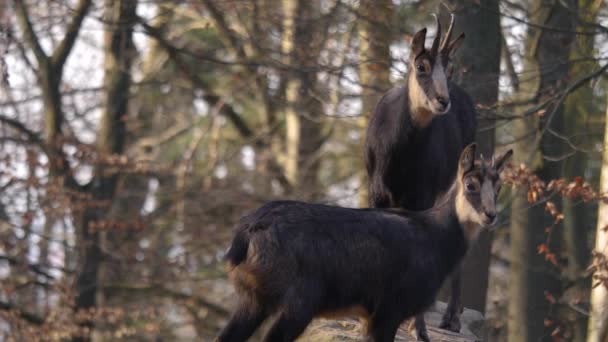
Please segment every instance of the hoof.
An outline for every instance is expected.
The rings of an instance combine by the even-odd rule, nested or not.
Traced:
[[[429,339],[428,333],[426,329],[420,331],[416,331],[417,339],[418,341],[429,342],[430,342],[430,337]]]
[[[460,320],[459,318],[459,314],[446,312],[447,313],[443,316],[441,324],[440,323],[439,328],[448,330],[454,332],[460,332],[461,326]]]

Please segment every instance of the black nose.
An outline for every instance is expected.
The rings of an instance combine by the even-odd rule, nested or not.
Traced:
[[[484,212],[488,219],[490,219],[492,222],[496,217],[496,213],[494,212],[488,211],[486,211]]]
[[[449,103],[449,99],[446,99],[442,97],[437,96],[436,98],[437,102],[445,108]]]

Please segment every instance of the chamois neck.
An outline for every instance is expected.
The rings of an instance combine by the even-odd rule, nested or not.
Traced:
[[[428,100],[426,94],[420,86],[416,79],[415,73],[410,72],[408,77],[407,86],[407,91],[409,110],[412,120],[413,125],[418,128],[425,128],[430,124],[433,118],[433,114],[428,107]]]

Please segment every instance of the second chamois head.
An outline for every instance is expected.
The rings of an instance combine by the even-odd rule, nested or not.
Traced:
[[[459,181],[454,183],[459,187],[456,196],[456,212],[461,223],[470,223],[474,226],[481,227],[485,227],[493,225],[496,221],[497,216],[496,203],[498,195],[502,184],[500,175],[507,161],[511,156],[514,151],[510,150],[501,155],[494,156],[489,160],[485,160],[483,156],[479,159],[475,159],[476,144],[474,143],[467,146],[463,151],[459,161],[457,177],[460,177]],[[466,235],[473,235],[468,237],[474,239],[479,229],[474,229],[474,232],[467,231],[467,227],[464,227]]]
[[[460,46],[464,39],[464,33],[460,34],[457,38],[451,41],[451,35],[455,19],[452,14],[450,25],[445,36],[441,38],[442,31],[439,20],[436,15],[437,33],[430,50],[425,48],[425,41],[427,29],[423,28],[414,35],[411,43],[410,66],[408,85],[410,102],[412,111],[420,126],[426,126],[435,115],[445,114],[449,111],[451,104],[446,73],[449,60],[456,49]]]

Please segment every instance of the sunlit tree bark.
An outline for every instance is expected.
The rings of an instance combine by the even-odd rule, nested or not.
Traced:
[[[591,306],[587,332],[587,342],[604,342],[608,341],[608,290],[605,283],[597,284],[598,279],[593,280],[591,295]],[[599,203],[596,236],[596,240],[594,249],[597,254],[596,259],[600,262],[605,262],[608,258],[606,251],[606,246],[608,246],[608,232],[606,228],[608,225],[608,204],[602,201]],[[608,193],[608,125],[605,126],[602,163],[600,181],[600,193]],[[596,269],[595,275],[605,277],[607,276],[605,269]],[[606,117],[608,120],[608,104],[606,110]]]
[[[361,111],[361,117],[359,121],[361,132],[364,137],[369,118],[382,94],[389,89],[391,85],[389,77],[391,64],[390,55],[390,46],[392,39],[392,30],[390,26],[390,19],[393,15],[395,6],[391,0],[374,1],[370,0],[364,0],[360,2],[358,11],[362,21],[358,29],[359,45],[359,78],[362,89],[361,100],[362,104]],[[360,175],[359,203],[361,207],[366,207],[368,203],[367,194],[367,178],[364,166],[361,162],[357,167]],[[363,148],[363,139],[361,139],[360,152]],[[363,157],[358,159],[362,161]]]
[[[318,20],[320,13],[320,3],[316,0],[312,1],[304,0],[295,1],[285,0],[283,4],[284,19],[283,23],[282,51],[285,56],[289,69],[285,75],[285,114],[286,136],[285,147],[286,153],[285,168],[287,177],[292,184],[298,187],[300,193],[306,198],[313,198],[319,194],[309,193],[318,183],[318,171],[320,163],[318,153],[322,143],[322,132],[323,108],[317,86],[317,72],[316,67],[323,42],[322,38],[325,33],[320,30],[323,24]]]
[[[594,126],[602,119],[601,111],[596,110],[592,85],[587,83],[569,95],[564,104],[564,135],[571,138],[574,147],[567,148],[564,154],[569,156],[564,162],[564,177],[571,182],[577,177],[583,177],[592,184],[597,184],[598,171],[589,160],[596,158],[585,151],[593,150],[596,141],[590,133],[594,131]],[[565,274],[568,280],[575,283],[578,291],[586,291],[581,287],[586,287],[581,283],[589,260],[590,247],[588,243],[597,210],[592,203],[583,203],[579,200],[563,197],[562,202],[564,218],[563,225],[563,232],[564,248],[567,254],[567,268]],[[570,76],[575,79],[588,75],[597,68],[597,62],[593,59],[595,43],[594,35],[577,35],[571,50],[571,57]],[[576,14],[576,31],[584,32],[589,30],[596,21],[596,16],[603,1],[597,0],[578,0],[579,10]],[[585,340],[587,324],[587,317],[576,312],[573,341],[581,342]]]
[[[545,227],[549,225],[543,203],[530,207],[526,192],[520,189],[515,192],[511,210],[510,240],[511,254],[511,266],[509,280],[508,341],[535,341],[542,337],[544,332],[543,319],[547,317],[549,303],[546,299],[546,293],[554,294],[560,289],[560,284],[550,269],[552,265],[536,252],[538,246],[546,240]],[[560,27],[559,31],[532,26],[528,26],[524,59],[524,73],[532,76],[521,82],[517,96],[517,100],[538,103],[549,98],[561,89],[567,76],[570,45],[574,36],[568,30],[573,28],[573,21],[568,12],[575,7],[574,1],[549,3],[541,1],[530,2],[529,21],[547,27]],[[549,161],[560,154],[562,148],[561,141],[545,133],[548,128],[557,132],[563,131],[563,109],[554,105],[547,108],[547,115],[541,118],[535,113],[513,122],[513,130],[516,141],[514,148],[514,164],[525,163],[538,173],[542,179],[549,180],[561,177],[561,163]],[[520,112],[526,112],[531,106],[524,106]]]

